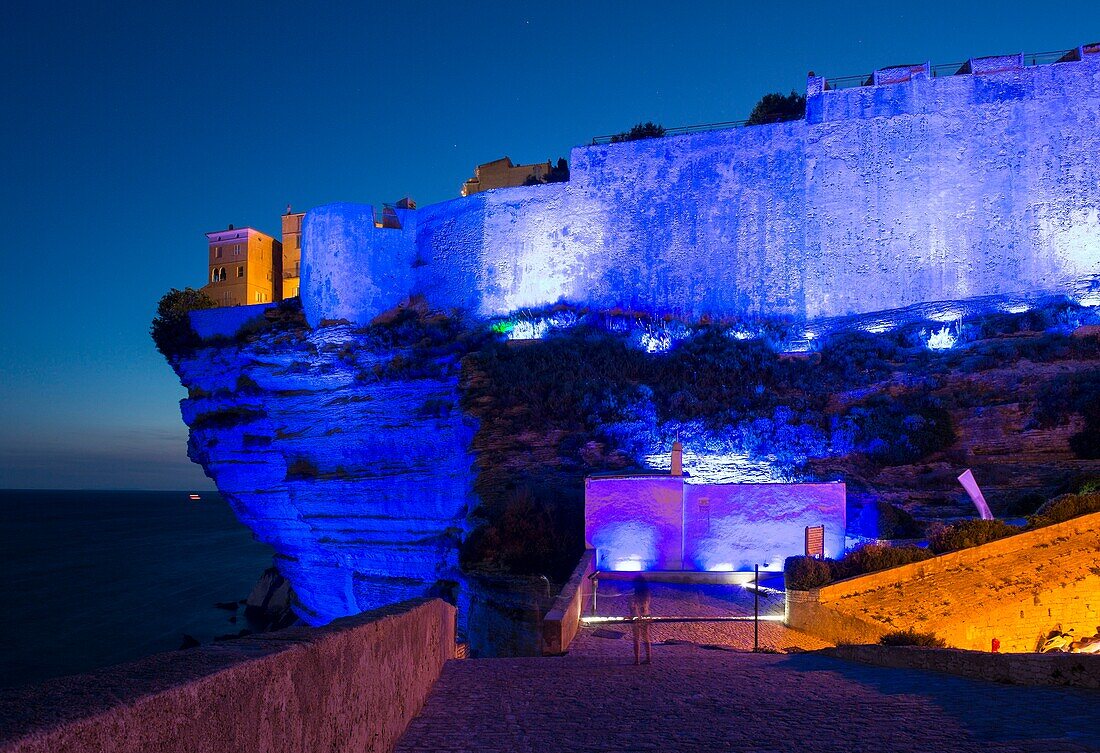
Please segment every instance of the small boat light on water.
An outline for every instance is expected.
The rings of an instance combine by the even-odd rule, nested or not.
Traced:
[[[189,499],[193,501],[197,501],[201,500],[201,496],[200,495],[195,493],[191,493],[190,495],[189,493]]]

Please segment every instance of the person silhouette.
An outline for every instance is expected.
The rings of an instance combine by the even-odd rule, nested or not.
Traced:
[[[651,590],[644,576],[639,575],[634,578],[633,583],[634,590],[630,602],[634,655],[634,664],[651,664],[651,645],[649,629],[651,598]],[[645,660],[640,662],[640,644],[644,640],[645,650]]]

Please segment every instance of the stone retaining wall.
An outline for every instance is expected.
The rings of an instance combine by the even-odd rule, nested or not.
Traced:
[[[555,655],[564,653],[578,632],[585,605],[591,603],[592,589],[592,581],[590,577],[595,571],[595,550],[587,549],[583,554],[569,581],[565,584],[553,606],[544,617],[542,625],[544,655]]]
[[[1050,653],[1046,654],[1008,654],[950,649],[865,645],[847,645],[822,650],[820,653],[842,659],[896,668],[931,670],[992,681],[1024,685],[1062,685],[1098,689],[1100,685],[1100,655]]]
[[[189,650],[154,655],[130,664],[0,692],[0,753],[85,753],[96,750],[117,753],[273,753],[309,751],[390,751],[408,724],[419,711],[445,663],[455,655],[455,609],[439,599],[417,599],[346,618],[322,628],[294,628]]]
[[[1100,512],[917,563],[852,578],[806,592],[787,592],[787,625],[837,643],[873,643],[886,633],[910,628],[939,635],[952,647],[988,652],[995,637],[1004,652],[1031,652],[1051,629],[1075,630],[1078,635],[1092,635],[1100,624]]]

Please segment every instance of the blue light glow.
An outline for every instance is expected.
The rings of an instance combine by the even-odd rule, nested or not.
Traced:
[[[535,340],[542,339],[546,334],[549,328],[548,323],[544,320],[520,320],[515,323],[515,325],[508,334],[508,339],[513,340]]]
[[[952,349],[957,343],[958,339],[956,335],[952,333],[947,325],[937,331],[930,333],[926,333],[926,346],[931,350],[945,350]]]
[[[661,331],[645,330],[640,333],[639,337],[640,347],[650,354],[660,353],[664,353],[670,350],[672,346],[672,338],[669,333]]]
[[[766,483],[784,480],[781,474],[767,460],[753,459],[747,452],[725,451],[699,452],[685,447],[683,453],[683,468],[688,477],[685,483],[694,484],[719,483],[723,484],[744,483]],[[667,451],[650,453],[644,457],[645,466],[656,470],[667,471],[671,466],[671,460]]]

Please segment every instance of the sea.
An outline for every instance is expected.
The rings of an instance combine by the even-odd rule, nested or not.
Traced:
[[[0,687],[11,687],[138,659],[149,654],[179,649],[185,633],[204,643],[244,628],[243,606],[234,625],[231,613],[214,605],[244,599],[272,561],[273,549],[255,540],[217,493],[200,491],[201,500],[193,501],[187,491],[0,491]]]

